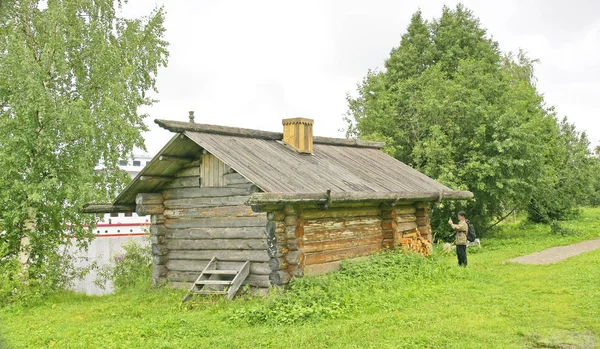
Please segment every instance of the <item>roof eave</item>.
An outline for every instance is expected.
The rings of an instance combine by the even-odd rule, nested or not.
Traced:
[[[336,192],[314,193],[254,193],[246,203],[251,206],[274,206],[290,204],[324,204],[328,202],[333,202],[342,203],[379,201],[384,202],[417,201],[465,200],[474,199],[473,193],[469,191],[453,191],[430,192]]]

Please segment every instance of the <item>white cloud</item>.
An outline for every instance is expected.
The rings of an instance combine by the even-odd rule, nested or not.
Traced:
[[[195,110],[197,122],[272,130],[281,130],[281,118],[306,117],[315,119],[315,133],[319,135],[344,136],[337,131],[344,126],[341,115],[346,111],[345,92],[352,92],[369,68],[381,67],[391,48],[398,45],[412,14],[420,7],[425,18],[439,17],[443,4],[453,7],[457,1],[361,1],[357,0],[288,2],[280,1],[237,1],[219,2],[181,1],[160,1],[167,11],[166,26],[171,55],[169,67],[160,71],[158,82],[160,103],[146,110],[150,115],[151,132],[146,135],[148,148],[151,153],[157,152],[172,135],[152,125],[155,118],[186,120],[188,110]],[[515,0],[501,2],[473,1],[465,2],[504,50],[525,49],[531,57],[542,60],[537,68],[538,86],[549,105],[554,105],[561,116],[566,115],[582,130],[586,130],[596,145],[600,140],[600,128],[597,104],[597,93],[600,89],[600,67],[597,62],[600,51],[600,21],[596,18],[600,10],[600,2],[573,1],[567,2],[523,2]],[[155,4],[144,0],[131,0],[125,9],[128,16],[138,16],[149,13]]]

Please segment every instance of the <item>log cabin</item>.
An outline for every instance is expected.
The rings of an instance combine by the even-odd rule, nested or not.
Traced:
[[[250,268],[244,283],[263,293],[273,286],[285,286],[292,278],[324,273],[337,269],[341,261],[368,255],[387,248],[405,247],[427,253],[433,239],[427,211],[432,204],[441,200],[467,200],[473,197],[472,192],[452,190],[381,151],[383,143],[367,141],[313,136],[313,120],[303,118],[283,119],[283,133],[194,123],[192,115],[189,122],[154,120],[158,125],[174,133],[173,137],[116,198],[111,205],[90,204],[84,210],[89,213],[110,212],[136,212],[140,215],[152,215],[150,230],[154,262],[152,283],[186,287],[192,284],[214,256],[223,268],[236,268],[248,261]]]

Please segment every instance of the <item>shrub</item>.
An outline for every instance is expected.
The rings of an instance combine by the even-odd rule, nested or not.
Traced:
[[[550,234],[554,235],[558,235],[565,236],[579,234],[580,232],[576,230],[564,227],[557,221],[555,220],[550,222]]]
[[[148,241],[138,242],[134,240],[130,240],[122,245],[124,253],[114,256],[112,260],[107,264],[99,268],[98,277],[94,284],[104,289],[110,280],[116,291],[139,287],[149,287],[151,283],[152,267],[153,262],[151,250],[151,245]]]
[[[68,288],[76,273],[73,263],[72,255],[68,254],[66,249],[56,248],[56,253],[48,254],[41,258],[31,257],[35,262],[29,265],[26,274],[16,256],[9,253],[5,245],[0,242],[0,304],[5,305],[11,303],[31,304],[33,301],[41,299],[53,293]]]
[[[292,280],[286,292],[271,294],[268,300],[249,307],[236,310],[233,314],[227,317],[231,320],[240,321],[252,324],[260,323],[281,324],[288,324],[317,319],[327,319],[339,317],[357,306],[358,301],[355,297],[386,289],[395,287],[391,281],[398,280],[412,281],[425,280],[444,280],[446,268],[439,264],[436,259],[437,253],[429,258],[425,258],[415,253],[409,253],[399,250],[391,250],[370,256],[367,261],[347,261],[342,263],[339,271],[318,277],[297,278]]]

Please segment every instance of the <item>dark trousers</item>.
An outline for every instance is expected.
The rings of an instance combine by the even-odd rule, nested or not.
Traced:
[[[467,267],[467,254],[466,250],[467,246],[465,245],[456,245],[456,251],[458,259],[458,262],[459,266]]]

